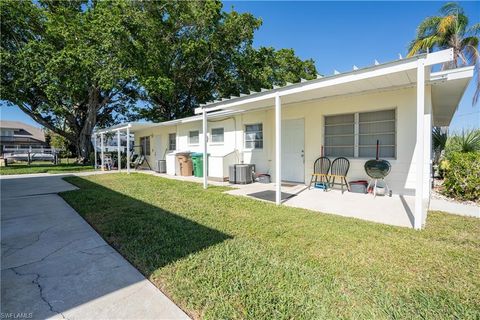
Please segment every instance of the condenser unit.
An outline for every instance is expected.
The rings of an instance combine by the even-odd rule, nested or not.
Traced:
[[[253,164],[237,164],[233,165],[229,165],[229,182],[233,184],[249,184],[253,182],[254,180],[255,165]]]

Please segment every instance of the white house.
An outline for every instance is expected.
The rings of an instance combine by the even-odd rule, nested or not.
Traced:
[[[430,196],[431,160],[431,126],[448,126],[459,103],[473,75],[473,67],[469,67],[433,72],[431,67],[453,60],[452,49],[415,56],[348,72],[301,82],[280,87],[212,102],[195,109],[196,116],[160,123],[129,123],[98,131],[97,135],[110,131],[127,131],[135,134],[135,145],[143,145],[150,164],[155,168],[158,160],[167,159],[167,174],[176,174],[174,154],[180,151],[191,151],[209,153],[208,161],[204,161],[204,172],[208,168],[208,178],[204,176],[204,187],[208,186],[208,179],[223,179],[228,176],[228,166],[237,163],[252,163],[256,165],[256,172],[270,173],[276,185],[276,203],[280,204],[281,180],[308,183],[313,170],[314,161],[322,154],[331,158],[343,156],[350,160],[349,180],[365,178],[364,163],[369,159],[375,158],[375,142],[380,139],[380,157],[389,161],[393,167],[386,181],[395,194],[415,196],[414,227],[420,228],[425,220],[428,200]]]

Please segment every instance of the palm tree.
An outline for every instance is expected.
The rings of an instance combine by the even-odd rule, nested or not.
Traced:
[[[438,16],[426,17],[418,27],[416,37],[409,46],[409,57],[419,53],[452,48],[454,52],[454,60],[442,66],[443,69],[449,69],[463,66],[474,65],[476,69],[477,79],[477,87],[473,99],[473,104],[477,103],[480,93],[480,80],[478,71],[480,71],[480,55],[478,50],[479,38],[477,35],[480,31],[480,23],[476,23],[469,27],[469,21],[462,8],[456,3],[447,3],[440,8],[441,15]]]

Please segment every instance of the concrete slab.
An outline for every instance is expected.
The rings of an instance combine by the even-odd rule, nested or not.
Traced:
[[[320,189],[310,189],[303,184],[282,187],[282,192],[296,195],[284,200],[283,204],[287,206],[302,208],[320,212],[334,214],[349,217],[357,218],[369,221],[398,226],[411,228],[413,225],[413,217],[414,197],[394,195],[392,197],[384,196],[378,196],[374,198],[372,194],[362,194],[346,192],[343,193],[339,190],[332,190],[325,192]],[[275,184],[265,184],[256,183],[226,192],[233,195],[249,196],[256,193],[275,190]]]
[[[117,252],[112,248],[66,203],[55,193],[76,188],[61,179],[60,175],[5,179],[1,180],[1,236],[2,250],[1,273],[1,307],[2,315],[25,313],[27,317],[35,319],[55,318],[80,319],[188,319],[187,315]]]
[[[480,206],[475,205],[471,205],[456,203],[442,199],[430,199],[430,205],[429,210],[436,211],[441,211],[450,213],[463,216],[467,216],[480,218]]]

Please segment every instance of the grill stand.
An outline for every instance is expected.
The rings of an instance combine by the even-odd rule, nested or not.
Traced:
[[[376,196],[376,190],[378,182],[378,180],[381,180],[385,186],[386,192],[385,194],[387,194],[391,197],[392,196],[392,192],[389,187],[387,183],[385,182],[384,178],[380,178],[382,179],[371,179],[367,187],[367,193],[371,186],[373,186],[373,191],[374,199]]]

